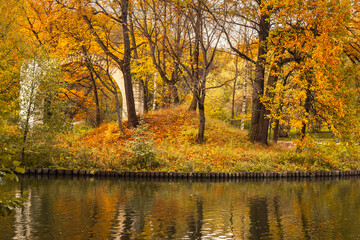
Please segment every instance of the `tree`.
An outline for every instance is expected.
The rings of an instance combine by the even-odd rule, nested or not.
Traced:
[[[22,62],[25,56],[26,50],[23,38],[21,37],[22,32],[17,29],[17,18],[21,16],[21,2],[13,1],[4,1],[0,3],[0,80],[0,110],[1,114],[0,117],[7,118],[12,114],[14,109],[17,109],[16,102],[19,92],[19,70]]]
[[[258,142],[263,144],[267,144],[268,130],[266,123],[265,107],[262,102],[261,99],[265,92],[265,82],[266,58],[268,51],[268,39],[271,26],[271,20],[272,8],[271,4],[266,1],[258,0],[245,0],[240,3],[238,1],[226,0],[218,4],[219,8],[213,9],[207,8],[218,25],[222,28],[230,47],[238,56],[255,65],[255,75],[253,81],[252,104],[252,114],[250,131],[249,135],[251,142]],[[234,44],[234,41],[239,41],[239,39],[233,40],[231,33],[231,29],[236,29],[240,27],[253,29],[257,32],[257,59],[255,60],[236,47],[239,44]]]
[[[191,1],[187,3],[188,8],[185,15],[190,24],[187,28],[188,47],[186,53],[179,54],[179,52],[172,46],[168,36],[164,36],[167,42],[167,50],[170,55],[182,68],[186,73],[188,77],[187,83],[193,94],[193,99],[191,104],[189,110],[195,110],[197,105],[199,110],[199,126],[197,142],[201,145],[205,140],[204,136],[205,128],[205,102],[207,77],[210,71],[210,69],[214,60],[217,48],[221,35],[219,29],[210,21],[210,16],[206,16],[207,12],[204,11],[205,6],[210,7],[210,2],[198,0],[196,1]],[[185,63],[183,56],[184,55],[189,58]]]
[[[70,11],[75,11],[90,32],[97,44],[98,48],[102,50],[102,54],[106,56],[105,58],[111,60],[113,64],[119,68],[123,74],[125,86],[125,94],[127,106],[128,122],[128,127],[136,127],[138,120],[136,115],[133,88],[133,83],[131,73],[131,53],[134,49],[131,47],[130,38],[128,18],[129,10],[129,1],[125,0],[113,2],[109,1],[94,1],[90,3],[86,1],[67,1],[57,0],[56,4]]]
[[[333,117],[330,108],[339,108],[331,102],[341,102],[340,98],[335,97],[337,87],[345,82],[337,74],[342,48],[344,29],[348,26],[350,14],[349,10],[352,3],[345,1],[319,1],[315,3],[311,1],[284,1],[280,2],[276,1],[249,0],[239,1],[224,0],[214,9],[206,9],[211,13],[213,18],[222,29],[225,35],[230,48],[242,58],[255,65],[255,74],[253,83],[252,104],[252,118],[249,136],[251,141],[267,144],[269,126],[271,115],[278,113],[281,108],[275,108],[273,103],[277,101],[280,95],[287,98],[294,98],[301,106],[296,107],[298,112],[291,115],[297,118],[301,118],[301,124],[293,122],[300,127],[304,139],[311,112],[317,118],[332,122]],[[253,29],[258,33],[257,41],[251,42],[257,45],[257,58],[253,59],[237,47],[240,39],[234,39],[234,29]],[[300,96],[295,97],[288,94],[279,94],[284,88],[277,83],[281,73],[281,79],[288,83],[289,78],[284,76],[291,76],[292,83],[296,83],[295,89],[299,89]],[[330,91],[331,86],[334,91]],[[327,98],[327,102],[322,100]]]
[[[82,17],[90,30],[96,39],[97,42],[106,55],[114,61],[120,68],[123,74],[125,85],[125,93],[127,105],[128,117],[128,127],[136,127],[138,120],[136,115],[133,90],[133,84],[131,74],[131,53],[133,49],[131,47],[128,21],[129,7],[129,0],[123,0],[114,2],[110,1],[101,1],[95,0],[92,8],[87,11],[82,10]],[[96,27],[95,22],[94,24],[95,13],[99,13],[108,18],[112,22],[118,24],[122,32],[123,48],[123,57],[119,58],[111,49],[112,47],[108,44],[115,44],[108,37],[105,43],[96,30],[102,29],[98,27],[105,27],[104,25]]]
[[[278,69],[283,68],[284,80],[288,85],[285,89],[283,83],[276,84],[270,88],[276,97],[267,96],[262,100],[273,102],[272,106],[266,105],[275,114],[278,110],[273,106],[287,105],[288,114],[291,118],[292,125],[298,128],[301,133],[301,140],[305,140],[307,131],[310,124],[310,118],[326,123],[335,134],[339,134],[335,127],[337,119],[343,119],[345,106],[347,101],[343,91],[349,80],[340,70],[344,67],[342,58],[344,46],[346,27],[349,23],[350,10],[348,1],[333,2],[323,1],[314,2],[292,1],[276,5],[276,9],[282,9],[281,14],[274,17],[278,26],[270,32],[272,60],[269,65]],[[286,90],[286,94],[280,93]]]
[[[169,35],[168,39],[179,57],[181,55],[186,43],[185,38],[186,30],[185,32],[186,19],[181,15],[182,9],[176,4],[171,4],[166,1],[152,1],[144,0],[136,2],[136,5],[139,10],[133,12],[135,22],[135,26],[139,31],[147,40],[149,48],[149,54],[153,64],[164,84],[168,86],[169,90],[169,95],[167,104],[178,104],[180,100],[177,87],[176,85],[181,79],[182,72],[179,63],[171,58],[166,50],[168,44],[166,41],[165,35]]]
[[[0,159],[1,165],[7,165],[17,154],[19,145],[14,143],[19,143],[17,127],[13,126],[18,118],[17,114],[19,110],[19,106],[18,101],[20,89],[20,68],[28,52],[27,50],[31,48],[26,45],[27,41],[22,35],[22,31],[18,29],[18,21],[22,21],[21,8],[23,2],[12,1],[0,2],[0,76],[1,80],[0,85],[0,121],[2,126],[5,126],[0,131],[1,138],[0,143]]]

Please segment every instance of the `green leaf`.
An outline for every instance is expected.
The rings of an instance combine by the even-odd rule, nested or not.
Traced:
[[[15,169],[15,173],[16,172],[23,174],[25,173],[25,169],[24,168],[16,167]]]
[[[21,163],[22,162],[17,161],[13,161],[13,165],[16,167],[19,167]]]

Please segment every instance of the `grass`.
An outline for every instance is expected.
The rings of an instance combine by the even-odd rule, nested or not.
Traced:
[[[247,132],[233,127],[229,124],[219,120],[207,118],[205,135],[206,143],[202,145],[196,144],[198,118],[196,114],[187,112],[184,107],[180,106],[175,108],[161,110],[142,116],[143,127],[135,129],[126,129],[124,134],[119,132],[116,123],[104,124],[96,129],[89,129],[83,126],[76,126],[73,131],[59,137],[57,147],[68,150],[68,153],[58,159],[53,159],[51,165],[55,167],[97,169],[111,169],[123,171],[136,171],[140,170],[153,171],[211,172],[277,171],[312,170],[330,170],[337,169],[341,170],[360,169],[359,162],[359,146],[336,145],[332,143],[326,144],[317,144],[311,141],[300,152],[293,148],[289,149],[289,143],[281,142],[275,145],[265,146],[254,144],[248,141]]]
[[[320,143],[324,143],[328,144],[336,142],[336,138],[331,132],[328,128],[322,128],[320,131],[316,132],[310,132],[309,135],[316,140],[316,142]],[[295,129],[291,129],[289,133],[289,134],[288,138],[278,138],[282,141],[295,141],[300,137],[300,133],[299,130]]]

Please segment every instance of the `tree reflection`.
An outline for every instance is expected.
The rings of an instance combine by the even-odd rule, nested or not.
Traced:
[[[3,221],[0,225],[0,236],[10,236],[9,231],[14,239],[49,239],[53,238],[84,239],[200,239],[206,238],[249,239],[357,239],[360,235],[360,192],[358,191],[360,180],[324,181],[311,182],[307,181],[292,182],[280,181],[263,181],[230,183],[224,182],[217,183],[134,181],[95,179],[47,179],[25,178],[21,187],[21,182],[0,190],[20,193],[24,190],[30,190],[29,200],[22,209],[17,210],[14,216]]]
[[[250,218],[251,222],[250,233],[250,238],[248,239],[260,239],[269,234],[268,212],[267,207],[267,202],[265,198],[252,198],[254,199],[250,199],[249,203],[250,209]]]

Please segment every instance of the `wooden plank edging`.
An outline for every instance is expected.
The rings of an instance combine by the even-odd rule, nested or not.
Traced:
[[[209,173],[205,172],[160,172],[138,171],[127,171],[123,172],[117,171],[73,169],[67,169],[38,168],[34,169],[25,169],[25,173],[22,175],[39,175],[62,176],[76,176],[99,177],[134,178],[143,178],[166,179],[197,179],[201,180],[212,179],[225,180],[223,181],[234,179],[286,179],[309,178],[321,178],[355,176],[360,176],[360,170],[350,170],[346,171],[342,170],[322,171],[293,171],[271,172],[213,172]]]

